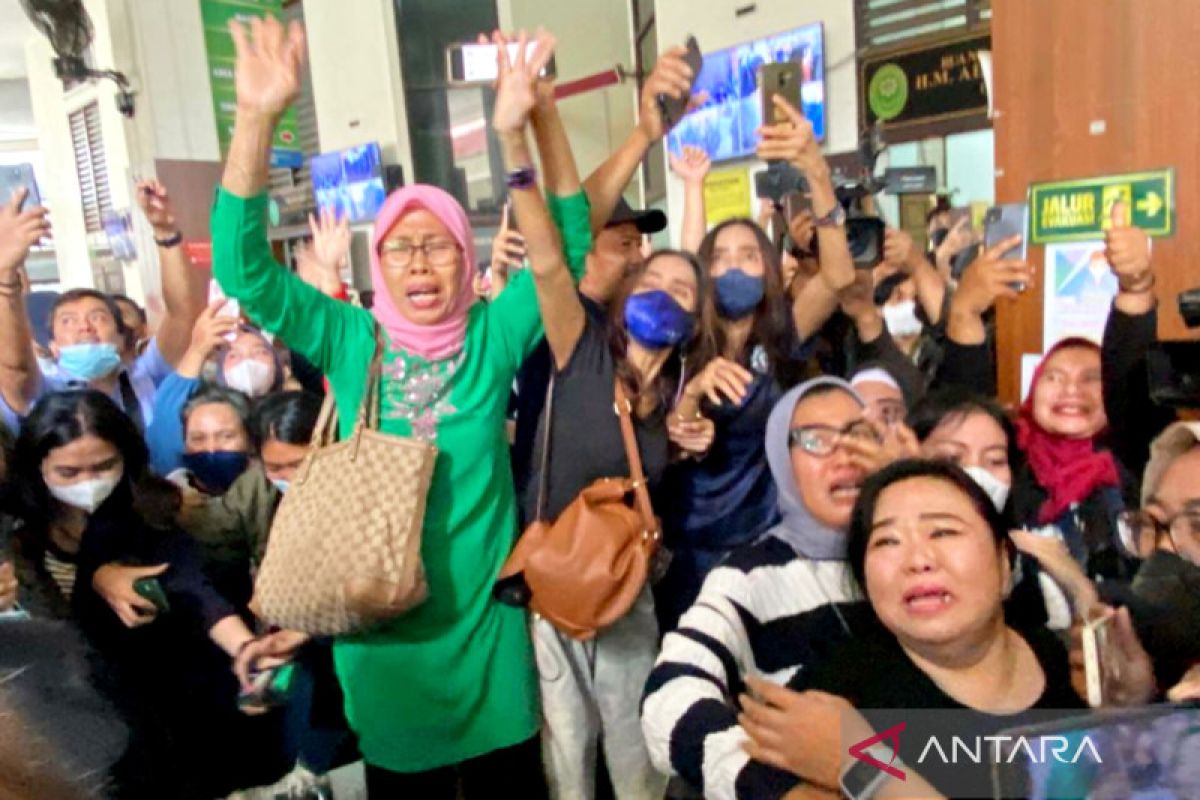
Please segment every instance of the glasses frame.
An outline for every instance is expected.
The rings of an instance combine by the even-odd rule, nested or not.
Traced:
[[[384,241],[380,246],[380,257],[393,267],[397,269],[406,271],[413,265],[418,251],[422,256],[428,267],[439,268],[456,264],[458,256],[462,254],[463,248],[458,243],[451,240],[435,239],[431,240],[427,239],[423,240],[418,244],[404,239],[390,239]],[[444,261],[434,261],[429,246],[443,244],[451,245],[447,252],[455,254]],[[403,256],[400,247],[405,244],[409,247],[406,259],[402,260]]]
[[[1139,558],[1147,558],[1165,537],[1170,543],[1171,548],[1174,553],[1182,556],[1184,552],[1179,546],[1178,539],[1188,536],[1179,525],[1190,517],[1200,518],[1200,509],[1193,508],[1181,511],[1173,515],[1165,522],[1161,522],[1155,516],[1145,509],[1139,509],[1121,512],[1117,517],[1118,531],[1121,538],[1126,538],[1121,529],[1129,526],[1129,521],[1134,518],[1148,521],[1154,532],[1154,539],[1151,545],[1151,553],[1130,553]],[[1196,540],[1197,545],[1200,545],[1200,540],[1195,537],[1190,537]]]
[[[814,424],[798,426],[790,429],[788,434],[789,448],[798,447],[806,453],[818,458],[826,458],[832,455],[838,448],[846,437],[854,435],[854,431],[869,432],[869,439],[876,444],[882,444],[882,439],[877,429],[867,419],[859,419],[839,429],[832,426],[821,424]],[[802,439],[806,434],[815,430],[832,432],[836,437],[828,450],[815,450],[804,443]]]

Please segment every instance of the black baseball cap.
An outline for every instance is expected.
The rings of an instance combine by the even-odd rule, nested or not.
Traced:
[[[633,223],[642,234],[652,234],[664,230],[667,226],[667,218],[664,212],[656,209],[634,210],[622,196],[618,201],[605,227],[611,227],[626,223]]]

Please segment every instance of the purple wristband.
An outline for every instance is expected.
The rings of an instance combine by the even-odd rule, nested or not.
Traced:
[[[508,172],[506,176],[506,184],[509,189],[515,189],[519,190],[528,189],[536,185],[537,174],[536,169],[532,166],[526,166]]]

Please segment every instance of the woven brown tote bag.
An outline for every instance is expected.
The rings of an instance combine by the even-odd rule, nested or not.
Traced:
[[[377,342],[355,428],[346,440],[334,442],[337,423],[333,394],[326,397],[308,453],[282,501],[272,525],[265,556],[256,579],[251,609],[261,619],[275,626],[316,635],[335,635],[356,632],[403,613],[425,600],[427,589],[420,553],[422,524],[438,449],[431,444],[379,431],[382,344],[377,330]]]

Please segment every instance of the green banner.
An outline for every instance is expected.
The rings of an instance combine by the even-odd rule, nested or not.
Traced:
[[[222,158],[227,154],[233,131],[236,110],[235,65],[235,49],[228,28],[230,19],[245,20],[253,16],[273,15],[282,18],[282,0],[200,0],[214,110]],[[304,156],[299,146],[295,109],[289,109],[276,128],[270,164],[274,167],[298,167],[303,165]]]
[[[1112,209],[1115,202],[1124,202],[1129,222],[1152,236],[1162,237],[1174,234],[1175,220],[1174,195],[1175,173],[1173,168],[1139,173],[1033,185],[1030,190],[1031,244],[1042,244],[1100,239],[1111,226]]]

